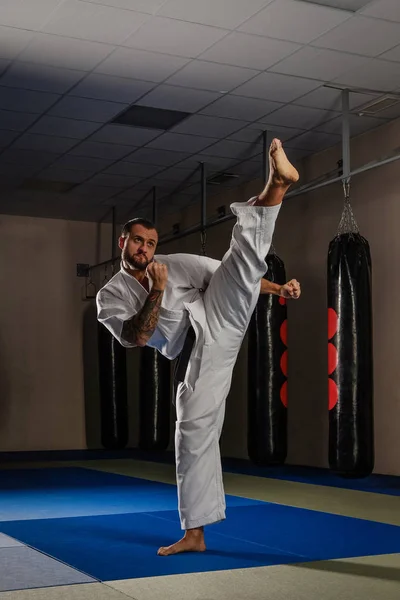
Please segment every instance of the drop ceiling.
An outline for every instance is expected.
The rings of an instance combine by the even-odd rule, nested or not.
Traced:
[[[365,92],[351,93],[351,134],[356,135],[400,117],[400,103],[372,116],[359,116],[359,109],[385,93],[400,93],[400,0],[2,0],[0,3],[0,213],[98,221],[115,205],[119,222],[139,210],[141,214],[151,211],[151,191],[155,185],[161,214],[200,201],[199,162],[205,162],[209,178],[225,170],[238,176],[227,179],[227,186],[237,185],[262,173],[262,131],[281,137],[293,162],[341,142],[341,87],[361,88]],[[167,129],[154,128],[146,116],[146,127],[121,124],[124,114],[131,107],[188,113]],[[127,115],[151,115],[151,111],[139,108]],[[211,192],[224,186],[209,186]]]

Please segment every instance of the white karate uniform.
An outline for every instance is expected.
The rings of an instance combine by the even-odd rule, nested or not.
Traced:
[[[184,380],[177,388],[176,407],[177,414],[175,440],[178,501],[182,529],[189,529],[214,523],[225,519],[225,502],[219,445],[225,411],[225,401],[229,392],[234,365],[260,292],[260,281],[267,271],[265,259],[269,250],[280,205],[271,207],[253,206],[254,198],[248,202],[231,204],[231,210],[238,219],[233,229],[230,247],[221,262],[209,258],[186,254],[156,255],[154,259],[168,266],[168,282],[163,297],[157,327],[147,345],[156,348],[171,360],[181,352],[188,329],[192,324],[196,337]],[[98,318],[124,346],[130,346],[121,337],[123,321],[130,318],[140,310],[146,300],[147,292],[136,279],[122,269],[97,294]]]

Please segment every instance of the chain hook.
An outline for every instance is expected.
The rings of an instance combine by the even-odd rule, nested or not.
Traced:
[[[344,193],[345,201],[348,202],[350,198],[350,178],[348,178],[343,180],[343,189]]]

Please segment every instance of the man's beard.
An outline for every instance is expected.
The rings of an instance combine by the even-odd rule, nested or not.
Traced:
[[[122,260],[130,269],[137,270],[145,271],[150,262],[151,261],[147,260],[144,254],[140,255],[132,255],[134,256],[129,255],[125,249],[122,253]],[[143,258],[138,257],[140,256]]]

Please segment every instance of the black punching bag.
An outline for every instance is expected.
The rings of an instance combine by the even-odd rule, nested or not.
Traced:
[[[143,450],[160,452],[166,450],[169,444],[170,432],[171,375],[171,365],[170,361],[153,348],[145,346],[141,349],[140,368],[139,395],[139,448]]]
[[[252,462],[259,466],[278,465],[284,464],[287,453],[287,311],[286,300],[274,295],[260,295],[249,325],[248,350],[248,454]],[[281,259],[272,250],[266,259],[268,270],[266,276],[270,281],[283,285],[286,281],[285,267]]]
[[[126,350],[114,337],[103,324],[98,323],[98,340],[99,372],[101,415],[101,437],[102,445],[107,449],[124,449],[128,442],[128,419],[127,396],[126,357]]]
[[[328,373],[329,395],[329,462],[331,470],[344,477],[365,477],[372,472],[374,465],[373,396],[372,304],[371,295],[371,260],[369,244],[358,232],[342,233],[332,240],[329,246],[328,261]]]

